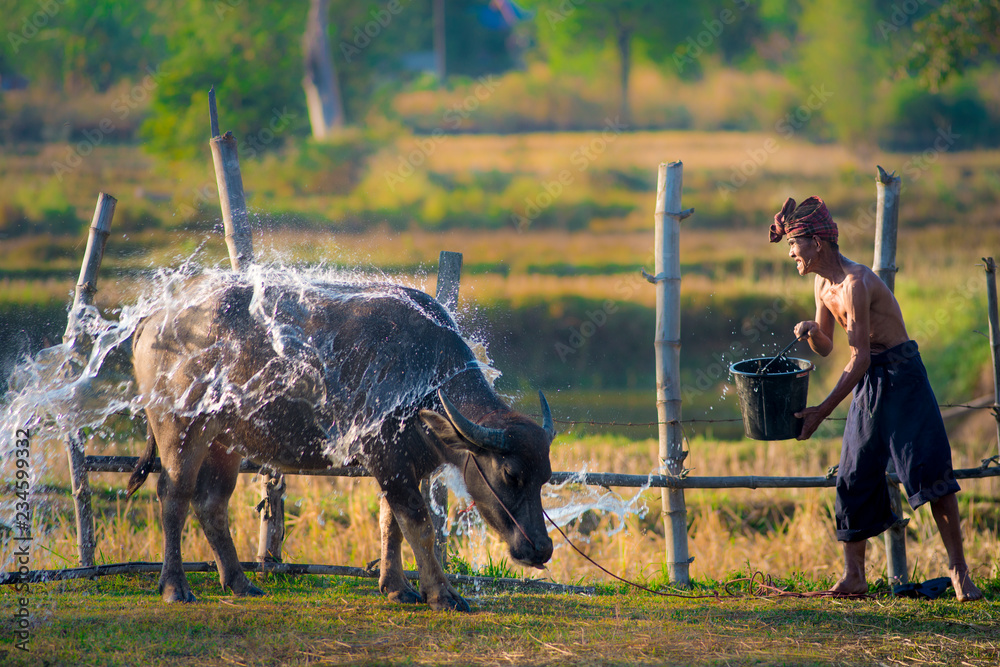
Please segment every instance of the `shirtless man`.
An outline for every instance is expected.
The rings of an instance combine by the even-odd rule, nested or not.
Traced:
[[[837,227],[822,200],[812,196],[796,207],[793,199],[788,199],[771,227],[770,241],[778,242],[787,234],[790,254],[800,275],[815,273],[816,320],[799,322],[794,329],[795,336],[806,338],[813,351],[824,357],[832,352],[835,321],[845,330],[852,355],[839,381],[823,402],[795,415],[804,419],[799,440],[808,439],[849,393],[854,393],[846,424],[837,481],[836,518],[838,540],[844,542],[844,575],[831,590],[843,593],[866,593],[865,559],[867,539],[883,532],[897,520],[891,511],[884,471],[891,455],[912,509],[929,502],[949,559],[949,573],[959,601],[980,599],[982,594],[972,581],[964,555],[956,494],[960,488],[953,476],[949,441],[915,341],[909,339],[897,300],[881,279],[869,269],[844,257],[839,251]]]

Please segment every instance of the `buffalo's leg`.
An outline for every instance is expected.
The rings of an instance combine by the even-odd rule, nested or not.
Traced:
[[[161,518],[164,535],[164,553],[159,588],[165,602],[194,602],[195,598],[184,575],[181,552],[181,538],[189,507],[197,483],[198,473],[207,450],[203,426],[189,421],[175,419],[155,423],[150,421],[161,456],[162,467],[157,486],[157,492],[161,510]]]
[[[424,601],[418,592],[410,585],[405,576],[402,564],[402,556],[401,552],[403,536],[388,501],[383,494],[380,500],[380,522],[382,550],[379,583],[380,591],[386,594],[390,601],[401,603],[418,603]]]
[[[394,485],[386,489],[386,499],[404,536],[413,550],[420,576],[420,590],[429,606],[436,610],[448,610],[471,611],[470,606],[449,583],[442,567],[434,553],[435,533],[429,510],[419,490],[419,485],[414,479],[411,484]]]
[[[181,556],[181,536],[198,479],[198,472],[208,450],[208,445],[217,433],[208,433],[204,422],[175,419],[169,419],[159,422],[149,421],[159,449],[162,468],[156,487],[156,494],[160,501],[160,515],[163,525],[163,568],[160,573],[160,591],[165,602],[194,602],[195,598],[184,574],[184,568]]]
[[[249,581],[242,568],[231,534],[228,515],[229,500],[237,484],[241,455],[228,451],[218,440],[211,446],[198,474],[197,484],[193,500],[196,514],[215,556],[222,587],[231,591],[238,596],[260,596],[264,593]]]

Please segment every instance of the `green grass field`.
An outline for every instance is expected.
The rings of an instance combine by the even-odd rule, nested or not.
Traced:
[[[962,606],[946,598],[925,602],[878,595],[869,600],[840,600],[750,595],[746,582],[697,588],[689,594],[711,596],[714,590],[721,598],[687,599],[605,589],[594,595],[534,594],[465,590],[475,610],[471,615],[440,613],[386,603],[372,580],[300,577],[264,581],[271,594],[261,599],[238,599],[219,595],[211,576],[191,577],[200,602],[179,607],[163,605],[149,590],[156,584],[152,575],[33,586],[28,598],[32,616],[25,652],[15,648],[8,614],[0,619],[0,662],[6,665],[315,665],[319,664],[606,665],[664,664],[717,665],[933,664],[991,666],[1000,661],[1000,604],[997,600]],[[6,608],[11,595],[0,592]]]

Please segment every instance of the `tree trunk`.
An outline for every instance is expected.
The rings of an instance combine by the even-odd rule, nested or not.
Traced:
[[[622,127],[629,127],[631,123],[631,113],[629,101],[629,82],[631,63],[631,46],[632,28],[620,26],[617,33],[617,45],[620,61],[620,91],[621,95],[620,112],[620,122]]]
[[[433,27],[433,44],[435,56],[435,67],[438,80],[438,88],[443,87],[447,75],[446,52],[446,35],[445,0],[432,0]]]
[[[344,125],[344,112],[342,99],[334,63],[331,56],[327,34],[329,14],[329,0],[310,0],[310,11],[303,39],[303,50],[305,74],[303,84],[313,136],[317,139],[323,139],[331,136]]]

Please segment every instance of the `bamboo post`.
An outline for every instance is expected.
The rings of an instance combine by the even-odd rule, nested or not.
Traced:
[[[987,280],[988,311],[989,329],[994,375],[994,394],[993,413],[997,423],[998,449],[998,455],[1000,455],[1000,316],[998,316],[998,302],[996,278],[997,266],[993,258],[983,258]]]
[[[877,176],[876,181],[877,199],[875,250],[873,270],[894,293],[895,275],[898,269],[895,265],[898,227],[899,199],[902,179],[893,173],[888,175],[881,166],[877,166]],[[895,474],[894,463],[890,457],[886,470],[891,509],[899,519],[884,533],[884,541],[887,554],[888,576],[890,587],[908,583],[908,574],[905,535],[905,528],[909,520],[903,517],[901,488],[898,483],[891,481],[889,475]]]
[[[436,299],[450,312],[454,313],[457,305],[463,259],[463,253],[442,251],[439,257],[439,265],[436,290]]]
[[[443,567],[447,568],[447,544],[448,536],[447,529],[448,495],[447,486],[438,479],[432,483],[424,479],[421,483],[421,490],[429,508],[432,508],[431,514],[435,535],[435,555]],[[440,252],[436,291],[436,299],[450,312],[454,313],[457,306],[463,257],[462,253],[444,251]],[[440,509],[440,513],[433,511],[434,506]]]
[[[214,86],[208,93],[212,137],[210,141],[222,212],[226,243],[232,269],[237,272],[245,270],[253,261],[254,255],[237,149],[237,142],[231,131],[220,136]],[[261,484],[261,500],[257,507],[261,515],[257,558],[258,562],[280,562],[284,530],[284,495],[286,484],[283,475],[265,468],[260,470]]]
[[[213,135],[210,141],[219,193],[227,246],[232,266],[235,271],[241,271],[245,264],[253,263],[253,250],[243,186],[238,157],[237,142],[232,133],[228,131],[222,136],[218,136],[219,128],[213,87],[209,92],[210,119]]]
[[[656,365],[656,385],[659,438],[659,470],[662,475],[681,477],[685,456],[681,426],[681,399],[679,375],[680,345],[680,266],[679,249],[680,221],[689,216],[694,210],[681,211],[683,164],[678,161],[659,165],[655,214],[655,275],[647,278],[656,285],[656,329],[654,341]],[[666,538],[666,560],[670,581],[681,586],[689,586],[689,563],[685,498],[683,489],[663,489],[661,498]]]
[[[102,192],[99,196],[90,228],[84,258],[75,291],[75,296],[63,341],[77,349],[88,349],[91,342],[79,332],[79,318],[83,309],[93,304],[98,272],[101,264],[117,201],[114,197]],[[93,567],[96,538],[85,452],[83,434],[79,431],[67,438],[67,448],[76,521],[79,558],[82,567]]]

